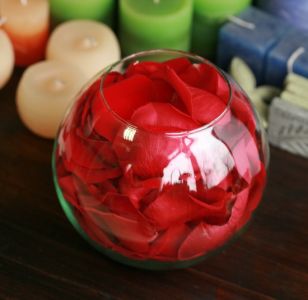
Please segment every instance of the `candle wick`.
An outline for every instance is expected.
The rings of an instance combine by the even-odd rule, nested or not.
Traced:
[[[65,84],[65,82],[63,80],[59,79],[54,79],[52,83],[53,89],[57,91],[62,90],[64,88]]]
[[[160,0],[153,0],[154,4],[159,4],[160,2]]]
[[[294,64],[299,57],[305,52],[305,48],[304,47],[300,47],[294,51],[289,58],[287,62],[287,67],[288,73],[293,73],[293,70]]]
[[[248,29],[253,30],[257,27],[256,26],[254,23],[248,22],[238,17],[234,16],[230,16],[229,15],[228,20],[231,22],[237,25]]]
[[[28,0],[20,0],[21,5],[23,6],[27,6],[28,4]]]
[[[84,38],[83,38],[80,45],[82,47],[80,48],[88,49],[96,47],[98,43],[97,42],[96,38],[92,36],[88,36]]]

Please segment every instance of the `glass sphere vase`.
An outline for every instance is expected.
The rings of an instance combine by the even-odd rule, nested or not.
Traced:
[[[80,234],[94,247],[112,259],[128,265],[148,269],[167,269],[188,267],[206,258],[227,244],[244,229],[260,202],[266,180],[266,166],[268,162],[268,145],[258,117],[245,93],[231,78],[205,59],[188,53],[169,50],[151,50],[127,57],[104,70],[89,82],[76,98],[63,120],[55,143],[53,157],[53,176],[59,200],[67,217]]]

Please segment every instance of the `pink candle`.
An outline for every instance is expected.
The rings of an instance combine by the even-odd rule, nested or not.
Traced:
[[[15,54],[16,64],[20,66],[26,66],[43,59],[48,36],[49,26],[49,2],[46,0],[2,0],[1,15],[5,18],[6,22],[4,23],[3,28],[9,36],[13,44]]]

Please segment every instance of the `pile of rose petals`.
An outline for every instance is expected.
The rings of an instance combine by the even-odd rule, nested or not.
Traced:
[[[187,260],[204,255],[222,245],[247,223],[261,198],[265,182],[265,173],[260,136],[257,130],[254,115],[245,95],[237,88],[232,89],[232,101],[229,101],[231,87],[218,71],[209,64],[194,64],[183,57],[165,62],[137,62],[128,66],[125,73],[109,72],[103,79],[103,93],[101,89],[101,79],[93,83],[76,102],[65,121],[59,134],[56,161],[58,183],[66,200],[71,206],[76,219],[85,233],[99,245],[131,258],[165,261]]]

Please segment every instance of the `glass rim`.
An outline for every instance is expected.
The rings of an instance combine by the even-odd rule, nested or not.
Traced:
[[[229,111],[233,95],[231,83],[225,73],[218,67],[212,63],[208,60],[196,54],[184,51],[179,50],[165,49],[155,49],[151,50],[147,50],[135,53],[125,57],[112,64],[107,67],[101,72],[100,85],[100,94],[105,106],[108,110],[115,118],[118,121],[127,127],[138,132],[143,132],[147,133],[163,135],[168,136],[185,136],[193,134],[207,129],[211,127],[224,117],[225,114]],[[152,55],[156,55],[154,54],[178,55],[179,58],[184,57],[197,60],[201,63],[207,64],[213,67],[222,77],[226,83],[228,87],[228,98],[226,106],[222,112],[215,118],[210,122],[201,126],[191,130],[173,131],[152,132],[138,126],[131,122],[124,119],[115,111],[111,108],[104,94],[103,87],[104,80],[105,80],[108,73],[121,63],[127,62],[131,60]]]

